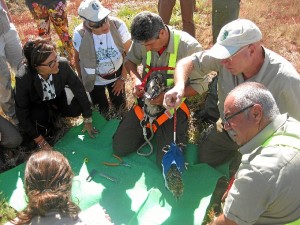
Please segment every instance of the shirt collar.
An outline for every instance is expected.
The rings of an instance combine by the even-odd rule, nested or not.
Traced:
[[[243,154],[248,154],[261,145],[269,138],[286,122],[288,118],[288,114],[287,113],[279,115],[262,130],[248,142],[239,148],[240,153]]]
[[[169,33],[169,42],[165,51],[169,53],[174,53],[175,49],[174,51],[174,30],[173,32],[174,28],[173,27],[166,25],[166,27]]]
[[[48,79],[46,81],[39,73],[38,75],[42,82],[43,81],[49,82],[52,81],[52,74],[50,74]]]

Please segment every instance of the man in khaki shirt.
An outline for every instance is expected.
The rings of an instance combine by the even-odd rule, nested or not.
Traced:
[[[300,93],[300,76],[294,67],[285,59],[262,45],[262,34],[259,28],[251,21],[244,19],[239,19],[231,22],[224,26],[221,30],[216,43],[210,50],[199,52],[178,62],[175,71],[175,87],[165,94],[164,104],[168,108],[172,108],[177,106],[181,100],[185,82],[188,78],[192,79],[214,71],[219,72],[218,83],[218,93],[220,118],[216,125],[207,133],[206,138],[199,143],[199,161],[214,166],[221,164],[231,159],[235,154],[238,147],[223,128],[222,120],[224,119],[223,110],[224,101],[227,95],[233,88],[242,83],[250,81],[254,81],[264,84],[270,91],[274,97],[281,113],[288,113],[293,117],[300,120],[300,103],[299,99]],[[198,75],[191,74],[192,69],[198,71]]]
[[[166,79],[171,78],[173,81],[173,71],[165,68],[170,66],[170,56],[176,54],[176,61],[181,59],[203,49],[196,39],[185,32],[176,30],[170,26],[166,26],[158,15],[150,12],[141,12],[135,17],[131,26],[131,34],[133,42],[131,47],[125,59],[125,66],[133,81],[133,94],[137,99],[137,106],[144,107],[143,98],[139,97],[144,95],[146,87],[144,85],[157,71]],[[132,107],[120,124],[113,138],[113,149],[115,154],[122,156],[137,151],[145,142],[144,133],[141,122],[135,112],[134,107]],[[164,152],[161,149],[173,142],[173,127],[174,121],[171,117],[158,127],[155,134],[157,143],[157,162],[160,166]],[[206,76],[201,77],[194,74],[195,79],[191,79],[185,90],[185,98],[207,90],[207,81]],[[188,126],[188,116],[180,107],[177,111],[177,139],[178,143],[186,143],[187,139],[186,135]],[[157,97],[150,99],[150,104],[154,106],[162,106],[163,98],[166,91],[162,91]],[[141,75],[138,71],[138,65],[144,66]],[[154,70],[147,79],[147,69]],[[175,45],[176,36],[179,35],[178,46]],[[148,127],[146,130],[149,139],[151,131]],[[157,118],[163,114],[163,112],[156,117]],[[147,57],[151,57],[150,61]]]
[[[225,201],[222,214],[217,217],[212,223],[214,225],[240,225],[265,224],[263,225],[286,224],[292,222],[300,218],[300,209],[299,205],[300,199],[300,180],[299,176],[300,170],[300,122],[289,116],[287,113],[281,114],[270,91],[266,89],[264,85],[256,82],[246,82],[237,86],[227,95],[224,105],[224,129],[231,134],[235,142],[240,146],[239,151],[242,155],[242,160],[232,185],[224,197]]]

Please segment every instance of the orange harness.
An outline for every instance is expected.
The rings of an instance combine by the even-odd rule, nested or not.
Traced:
[[[153,120],[152,125],[152,129],[154,133],[157,131],[158,127],[164,123],[164,122],[173,117],[173,116],[169,111],[165,111],[165,113],[164,113],[157,118]],[[139,120],[142,121],[144,120],[145,116],[144,110],[139,105],[135,104],[134,107],[134,111]],[[183,110],[186,114],[189,119],[190,116],[190,112],[185,102],[182,102],[179,108]],[[150,128],[150,123],[149,121],[146,125],[147,128]]]

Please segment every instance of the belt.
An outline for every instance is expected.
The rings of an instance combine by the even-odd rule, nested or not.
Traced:
[[[115,73],[107,74],[102,74],[104,75],[96,74],[96,75],[108,80],[115,79],[113,78],[118,78],[119,76],[120,75],[116,73],[118,72],[113,72]]]

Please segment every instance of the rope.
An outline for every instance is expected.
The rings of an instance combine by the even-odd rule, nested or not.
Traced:
[[[152,130],[152,125],[154,118],[152,120],[151,118],[149,119],[151,135],[149,139],[147,138],[147,134],[146,125],[143,124],[144,121],[147,122],[148,116],[145,115],[144,119],[140,121],[140,124],[143,130],[143,134],[145,141],[138,149],[137,152],[138,155],[146,157],[151,155],[153,152],[153,147],[150,141],[151,141],[154,135],[153,128]],[[143,147],[147,145],[147,143],[150,147],[150,151],[147,153],[143,153],[141,150]]]

